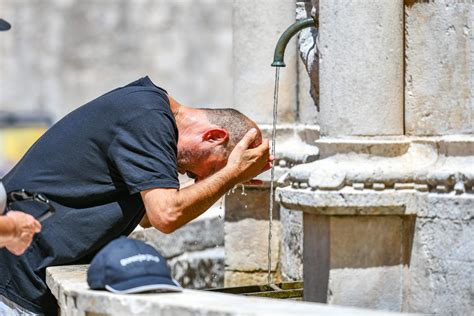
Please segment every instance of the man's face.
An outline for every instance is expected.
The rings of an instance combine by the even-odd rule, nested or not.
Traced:
[[[186,174],[197,182],[205,179],[225,167],[229,155],[233,148],[226,148],[227,136],[227,132],[220,129],[211,128],[202,130],[196,133],[185,131],[181,133],[178,142],[178,172],[182,174]],[[250,148],[256,147],[262,143],[262,135],[255,122],[253,127],[257,128],[258,133],[256,138]]]
[[[226,165],[227,161],[227,155],[219,152],[205,151],[199,151],[181,150],[178,154],[178,172],[182,174],[186,174],[197,182],[206,178],[210,176],[216,172],[220,170]]]

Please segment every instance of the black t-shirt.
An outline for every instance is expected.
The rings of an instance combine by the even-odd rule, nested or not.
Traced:
[[[178,133],[176,123],[170,108],[166,91],[154,85],[147,76],[126,86],[114,90],[73,111],[49,129],[29,150],[17,165],[2,179],[7,191],[22,189],[42,193],[51,200],[56,209],[56,214],[43,222],[42,232],[36,235],[31,245],[23,256],[16,257],[4,249],[0,249],[0,294],[33,312],[54,313],[54,301],[45,283],[45,268],[49,266],[88,262],[101,247],[121,235],[128,235],[138,224],[144,214],[144,206],[139,192],[152,188],[179,188],[176,164]],[[20,202],[13,207],[37,216],[42,210],[42,206],[31,202]]]

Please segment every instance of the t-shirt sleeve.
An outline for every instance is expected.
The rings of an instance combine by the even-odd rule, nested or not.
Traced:
[[[109,158],[114,164],[131,194],[141,191],[153,188],[179,188],[179,184],[177,170],[177,132],[174,120],[169,114],[158,110],[151,110],[133,119],[123,126],[118,129],[117,134],[110,146],[108,154]]]

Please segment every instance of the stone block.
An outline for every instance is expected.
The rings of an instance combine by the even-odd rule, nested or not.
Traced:
[[[268,220],[269,216],[269,200],[270,196],[269,189],[260,187],[250,186],[243,186],[239,185],[227,193],[225,197],[225,222],[235,222],[243,219],[250,218],[258,220]],[[279,216],[279,208],[278,203],[274,203],[273,218],[274,219],[278,220]]]
[[[415,201],[418,216],[423,217],[443,219],[458,220],[468,221],[474,218],[474,195],[470,194],[457,195],[449,194],[430,194],[425,197],[419,196]]]
[[[298,280],[303,280],[303,213],[299,211],[289,210],[282,207],[280,210],[280,218],[282,229],[281,262],[281,269],[282,277],[285,281]]]
[[[404,263],[407,264],[407,256],[410,251],[412,235],[410,239],[402,238],[413,234],[410,223],[415,218],[411,217],[390,216],[332,216],[330,219],[330,255],[331,269],[356,268],[364,268],[388,266],[396,266]]]
[[[253,285],[268,284],[268,272],[253,272],[231,271],[225,271],[225,287],[241,286],[248,285]],[[273,283],[277,283],[281,281],[280,275],[273,273],[272,278]]]
[[[472,88],[470,83],[472,74],[471,46],[472,30],[472,3],[468,1],[457,1],[444,0],[440,1],[407,1],[405,23],[406,33],[405,54],[406,58],[405,117],[406,133],[412,135],[437,135],[470,133],[474,132],[474,104],[472,100]]]
[[[150,228],[133,232],[130,237],[145,241],[159,250],[161,254],[167,258],[171,258],[182,254],[186,252],[197,251],[224,245],[224,222],[222,218],[216,217],[213,217],[191,222],[171,234],[164,234],[154,228]]]
[[[472,258],[472,242],[474,234],[472,223],[468,221],[455,221],[432,218],[419,218],[416,224],[415,236],[409,269],[404,277],[404,298],[403,311],[445,315],[451,314],[466,315],[474,311],[474,302],[472,298],[472,284],[474,269],[474,262]]]
[[[318,41],[319,57],[319,97],[321,133],[326,136],[375,135],[403,135],[403,0],[363,1],[344,1],[320,0],[318,9],[319,25],[319,37]]]
[[[333,269],[330,271],[328,303],[330,304],[386,310],[399,311],[402,304],[402,283],[403,265],[395,265],[393,266],[376,266],[364,268],[359,268]]]
[[[233,23],[233,81],[234,85],[233,104],[235,108],[250,116],[258,123],[272,123],[272,104],[274,88],[275,70],[269,65],[272,63],[275,46],[280,35],[288,26],[295,22],[295,2],[284,0],[262,0],[258,1],[248,0],[234,0]],[[295,39],[288,44],[285,54],[285,62],[287,66],[280,71],[280,79],[278,117],[279,122],[295,122],[297,116],[296,101],[296,67],[297,57]]]
[[[60,303],[61,315],[67,316],[102,315],[127,316],[131,315],[150,316],[154,315],[173,316],[240,316],[244,315],[253,316],[323,315],[340,316],[350,315],[387,316],[392,314],[381,311],[375,311],[300,302],[292,300],[259,298],[205,291],[185,290],[180,293],[149,293],[129,295],[124,295],[101,291],[89,290],[86,280],[86,272],[87,266],[63,266],[61,267],[49,267],[46,272],[46,283],[56,290],[52,293]]]
[[[251,272],[255,271],[260,272],[268,271],[268,231],[269,225],[267,220],[256,220],[251,218],[247,218],[236,222],[225,222],[225,246],[226,252],[225,256],[226,270]],[[281,225],[279,221],[274,220],[272,226],[272,232],[271,255],[272,264],[271,268],[274,272],[279,264],[281,232]]]
[[[190,289],[201,289],[221,287],[224,285],[224,247],[217,247],[217,248],[200,251],[186,253],[174,258],[168,262],[171,268],[173,277],[184,287]]]

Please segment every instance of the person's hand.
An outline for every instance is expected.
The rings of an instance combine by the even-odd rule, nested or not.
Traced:
[[[238,183],[249,182],[257,175],[271,168],[272,157],[270,157],[269,150],[269,143],[268,139],[264,140],[261,144],[254,148],[250,148],[257,138],[257,133],[256,129],[251,129],[235,147],[229,156],[227,165],[226,166],[233,174],[236,178]]]
[[[4,245],[12,254],[19,255],[23,254],[30,244],[35,233],[40,232],[41,228],[41,224],[32,216],[28,214],[22,212],[16,211],[9,211],[5,216],[10,218],[14,224],[14,234],[10,240]]]

